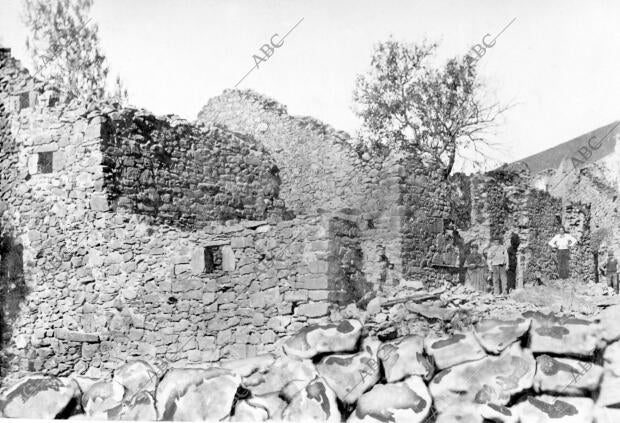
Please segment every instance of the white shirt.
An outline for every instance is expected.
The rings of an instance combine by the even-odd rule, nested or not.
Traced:
[[[563,250],[568,249],[573,246],[578,242],[574,237],[569,234],[558,234],[553,237],[549,243],[550,246]]]

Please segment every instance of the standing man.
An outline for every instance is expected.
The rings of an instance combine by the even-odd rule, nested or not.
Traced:
[[[618,260],[616,259],[612,250],[608,251],[608,257],[606,263],[600,269],[607,279],[608,286],[613,288],[616,294],[619,294],[618,264]]]
[[[518,261],[517,256],[518,248],[520,244],[520,239],[517,233],[512,232],[510,239],[510,245],[507,250],[508,257],[507,280],[508,291],[514,290],[516,287],[516,273]]]
[[[577,241],[574,237],[567,233],[566,229],[562,225],[560,228],[560,233],[555,235],[550,241],[549,244],[552,248],[557,249],[558,274],[560,279],[567,279],[570,275],[570,248],[574,246],[577,242]]]
[[[508,293],[506,270],[508,265],[508,255],[505,247],[501,243],[501,238],[495,235],[492,239],[492,244],[487,250],[487,261],[489,270],[492,276],[494,294],[499,295],[504,293]]]

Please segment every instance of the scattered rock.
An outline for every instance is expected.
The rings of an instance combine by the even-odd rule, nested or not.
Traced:
[[[80,392],[73,383],[66,383],[58,378],[52,377],[33,376],[23,379],[4,393],[2,401],[2,417],[11,418],[46,419],[50,420],[63,415],[68,416],[72,412],[73,400]]]
[[[334,391],[340,400],[348,404],[352,404],[367,390],[379,381],[380,377],[380,370],[377,355],[378,348],[380,347],[380,341],[372,338],[368,338],[363,341],[360,353],[350,354],[334,354],[324,358],[316,367],[319,374]]]
[[[620,421],[620,409],[616,408],[611,408],[595,407],[594,411],[595,423],[616,423]]]
[[[566,395],[582,395],[597,389],[601,380],[603,373],[602,367],[592,363],[566,358],[555,358],[544,354],[536,357],[537,367],[534,382],[534,389],[538,392]]]
[[[510,408],[519,417],[521,422],[545,423],[549,422],[576,423],[592,422],[594,410],[593,409],[593,402],[590,398],[576,397],[556,397],[545,395],[542,396],[530,397]]]
[[[425,338],[425,352],[434,359],[435,366],[439,369],[445,369],[465,362],[477,360],[487,356],[476,340],[473,334],[469,333],[456,333],[446,338]]]
[[[601,327],[602,335],[603,339],[608,342],[612,342],[620,339],[620,325],[617,323],[620,322],[620,303],[606,308],[598,315]]]
[[[148,392],[142,391],[133,395],[128,401],[123,403],[121,410],[118,416],[118,419],[126,421],[154,421],[158,419],[157,411],[155,405],[155,400],[152,394]]]
[[[528,319],[519,318],[514,320],[502,320],[492,319],[484,320],[475,325],[474,333],[478,341],[487,352],[491,354],[498,354],[522,337],[529,329],[531,321]]]
[[[379,349],[378,356],[383,365],[387,382],[396,382],[413,375],[422,376],[425,380],[429,380],[432,376],[433,372],[433,366],[429,359],[424,355],[424,338],[412,335],[395,341],[384,343]]]
[[[312,325],[305,327],[286,341],[283,345],[283,349],[286,355],[303,358],[311,358],[320,353],[353,351],[355,348],[359,339],[362,327],[361,321],[350,319],[344,320],[337,324],[317,325]]]
[[[238,360],[225,360],[220,362],[220,367],[231,371],[243,378],[248,377],[257,372],[266,372],[273,364],[276,359],[273,354],[262,354],[257,356]]]
[[[532,319],[532,326],[530,332],[531,348],[534,353],[547,353],[591,357],[595,350],[601,335],[599,326],[587,320],[567,317],[557,317],[550,313],[546,314],[539,312],[530,312],[523,313],[524,317]]]
[[[227,370],[218,368],[208,369],[172,369],[167,371],[157,387],[156,396],[156,403],[158,415],[164,420],[181,420],[192,421],[205,420],[214,421],[221,420],[229,416],[237,390],[240,384],[240,378]]]
[[[428,416],[431,409],[432,401],[430,394],[422,378],[418,376],[412,376],[401,382],[375,385],[371,390],[363,394],[359,399],[355,410],[348,419],[347,423],[363,422],[368,423],[381,423],[385,422],[404,423],[419,423],[424,421]]]
[[[235,410],[234,415],[230,417],[229,422],[262,422],[268,420],[269,416],[267,410],[261,407],[257,407],[250,404],[245,400],[242,400],[237,402],[235,406]]]
[[[120,412],[124,395],[124,388],[120,384],[108,381],[101,381],[92,385],[82,396],[82,405],[86,415],[92,417],[99,419],[107,419],[108,417],[117,416]]]
[[[620,341],[611,344],[606,347],[604,353],[603,360],[604,358],[604,368],[609,370],[615,374],[616,376],[620,376]]]
[[[146,362],[141,360],[138,360],[125,363],[114,372],[113,382],[120,384],[125,388],[125,399],[130,398],[140,391],[145,391],[154,393],[158,377],[154,368]]]
[[[456,422],[477,423],[483,423],[483,418],[478,406],[473,404],[459,404],[459,405],[440,410],[435,423],[452,423]]]
[[[603,376],[597,401],[597,405],[601,407],[607,407],[620,408],[620,377],[609,371],[605,371]]]
[[[246,401],[248,405],[253,407],[258,408],[265,410],[267,414],[269,419],[274,420],[279,420],[283,411],[286,407],[287,403],[276,394],[270,394],[272,395],[257,396],[253,396],[247,399]]]
[[[468,404],[475,403],[481,404],[492,403],[499,405],[506,405],[514,394],[521,392],[532,387],[536,368],[536,363],[532,354],[529,350],[524,350],[516,344],[498,356],[488,356],[479,360],[457,365],[437,373],[429,385],[430,391],[435,401],[435,407],[439,410],[458,404],[464,403]]]
[[[245,386],[255,395],[262,396],[272,394],[282,394],[289,400],[312,380],[318,375],[311,360],[298,360],[287,357],[283,357],[277,359],[272,366],[263,372],[258,372],[243,380]]]
[[[369,315],[373,315],[379,313],[381,310],[381,306],[386,300],[385,298],[381,297],[373,297],[368,303],[366,307],[366,311]]]
[[[336,396],[331,388],[325,382],[322,378],[317,378],[312,381],[302,390],[294,396],[289,404],[282,413],[282,420],[294,422],[307,421],[316,421],[334,423],[341,423],[341,415],[336,400]]]
[[[477,409],[480,415],[483,419],[483,421],[509,423],[519,423],[518,416],[509,408],[505,406],[492,403],[485,404],[477,404]]]
[[[408,303],[406,307],[408,311],[419,314],[427,318],[431,319],[435,319],[444,321],[448,321],[452,320],[454,316],[458,309],[447,309],[444,307],[427,305],[412,303]]]

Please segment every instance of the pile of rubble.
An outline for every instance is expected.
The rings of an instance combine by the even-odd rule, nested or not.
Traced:
[[[464,285],[454,285],[447,283],[435,292],[427,293],[421,283],[418,287],[411,283],[409,288],[396,292],[377,295],[361,307],[352,304],[332,315],[332,319],[353,318],[361,320],[369,330],[370,334],[378,336],[382,341],[413,334],[424,336],[438,336],[458,330],[464,330],[484,319],[514,319],[529,311],[538,311],[544,313],[553,313],[558,316],[586,318],[595,318],[603,307],[620,304],[620,296],[615,295],[612,289],[601,283],[584,283],[573,280],[565,281],[548,281],[536,286],[531,285],[513,291],[508,295],[498,295],[476,291]]]
[[[216,367],[171,368],[164,371],[143,361],[128,362],[116,370],[110,379],[98,380],[76,375],[65,378],[28,376],[0,394],[0,404],[3,418],[57,418],[125,420],[246,421],[406,422],[524,422],[614,422],[620,419],[620,331],[620,305],[606,308],[595,321],[529,311],[511,320],[484,319],[477,322],[470,331],[456,331],[450,336],[412,335],[383,342],[357,319],[344,319],[337,323],[305,327],[284,342],[279,352],[241,360],[219,362]],[[372,312],[376,304],[370,303],[367,308]],[[399,302],[399,309],[411,307]]]

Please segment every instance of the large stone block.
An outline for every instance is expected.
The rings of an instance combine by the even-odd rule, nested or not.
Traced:
[[[545,395],[535,397],[529,396],[523,401],[511,407],[511,411],[518,416],[521,422],[548,422],[577,423],[593,422],[594,408],[592,399],[581,397],[556,397]]]
[[[318,302],[314,303],[302,304],[295,309],[295,314],[310,317],[319,317],[326,316],[329,312],[329,303],[325,302]]]
[[[500,405],[508,404],[512,395],[525,391],[532,387],[536,368],[536,362],[530,350],[523,350],[516,344],[510,349],[506,350],[499,356],[488,356],[479,360],[456,365],[436,374],[429,386],[432,395],[437,409],[441,410],[457,404],[480,403],[492,403]]]
[[[194,249],[191,256],[190,265],[191,273],[197,275],[205,272],[205,252],[204,248],[199,247]]]
[[[498,354],[525,335],[530,327],[531,320],[520,318],[513,320],[500,320],[492,319],[484,320],[476,324],[474,333],[477,339],[487,352],[493,354]]]
[[[329,279],[327,275],[315,275],[311,274],[302,276],[297,284],[297,288],[301,289],[316,290],[325,290],[330,288],[330,284]]]
[[[322,359],[316,366],[318,374],[325,379],[328,385],[333,389],[340,400],[348,404],[354,404],[362,394],[379,381],[380,377],[380,368],[377,356],[377,351],[381,343],[377,339],[367,338],[363,342],[359,353],[351,354],[332,354]]]
[[[312,358],[320,353],[347,352],[354,350],[361,334],[362,326],[361,321],[350,319],[336,323],[321,325],[311,325],[303,328],[296,334],[287,340],[283,345],[283,349],[287,355],[302,358]]]
[[[219,421],[227,418],[233,405],[237,389],[241,381],[240,377],[226,370],[217,368],[205,369],[173,369],[168,371],[157,387],[156,394],[156,402],[158,414],[162,420],[205,421]]]
[[[537,392],[566,395],[582,395],[597,390],[603,374],[603,368],[595,364],[574,359],[553,357],[544,354],[536,357],[537,365],[537,369],[534,381],[534,387]]]
[[[100,338],[98,334],[94,333],[90,333],[73,331],[62,328],[57,328],[55,331],[55,337],[58,339],[79,342],[87,342],[91,343],[100,342]]]
[[[455,333],[451,336],[439,339],[435,338],[425,338],[425,350],[429,356],[433,357],[435,364],[438,369],[445,369],[465,362],[477,360],[487,356],[471,332],[465,333]]]
[[[387,382],[396,382],[410,376],[422,376],[426,381],[432,376],[434,369],[432,364],[428,358],[424,355],[424,338],[416,335],[411,335],[394,341],[385,343],[379,348],[378,355],[383,365]]]
[[[229,246],[223,246],[221,250],[222,254],[222,270],[227,271],[234,271],[236,267],[236,262],[235,255],[233,249]]]
[[[2,415],[7,418],[44,419],[49,420],[53,419],[64,411],[72,412],[74,410],[70,407],[71,401],[79,390],[73,383],[68,383],[56,378],[42,377],[28,377],[15,385],[4,393]]]
[[[338,423],[342,421],[336,397],[332,389],[326,384],[324,379],[320,378],[316,378],[293,397],[288,405],[284,410],[282,414],[283,420],[292,422],[309,420],[330,423]]]
[[[402,382],[375,385],[371,390],[362,395],[359,399],[355,410],[346,423],[379,423],[385,420],[396,423],[420,423],[425,421],[431,409],[432,399],[422,378],[413,375]]]
[[[522,315],[533,320],[530,332],[531,348],[534,353],[540,353],[561,354],[588,357],[593,355],[599,341],[602,337],[602,331],[600,326],[590,321],[568,317],[557,317],[550,313],[546,314],[539,312],[528,311]]]
[[[90,208],[95,211],[103,212],[108,211],[109,207],[107,197],[105,193],[93,193],[90,200]]]

